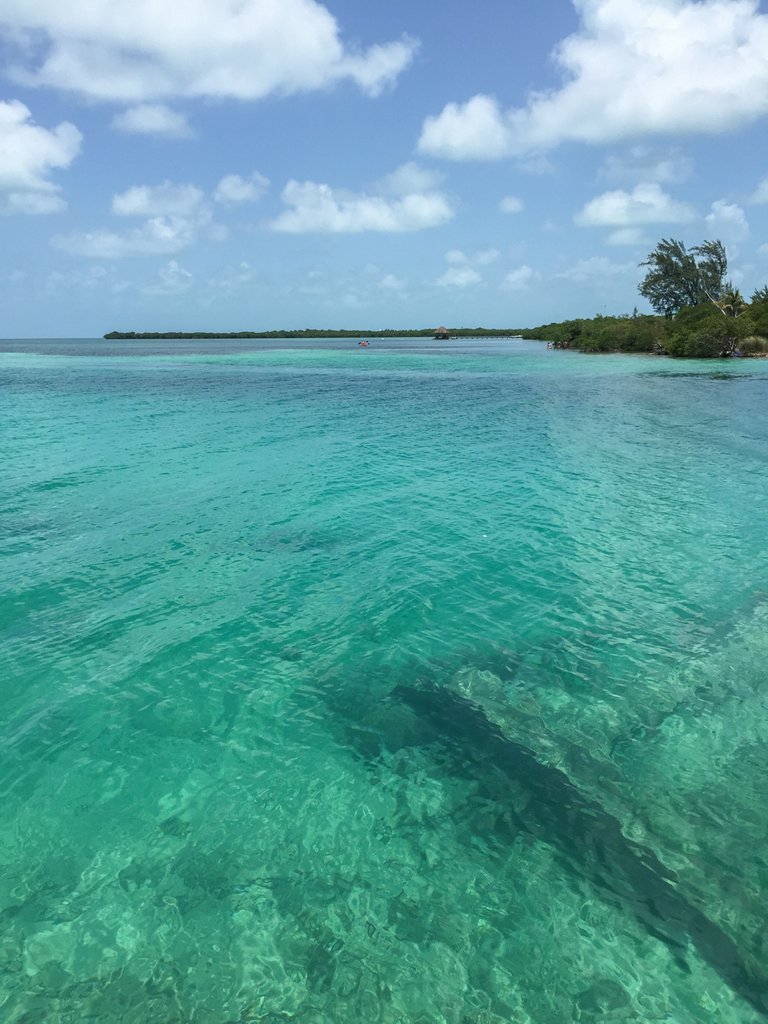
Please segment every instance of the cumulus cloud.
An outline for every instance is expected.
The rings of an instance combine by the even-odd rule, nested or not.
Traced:
[[[192,136],[192,131],[185,116],[162,104],[141,104],[130,108],[115,116],[112,121],[112,127],[117,130],[129,134],[157,135],[172,138],[188,138]]]
[[[482,275],[472,267],[465,265],[449,267],[437,280],[437,285],[441,287],[450,288],[465,288],[482,282]]]
[[[253,172],[249,177],[245,178],[237,174],[228,174],[220,180],[213,194],[214,201],[228,205],[257,201],[263,196],[270,184],[269,179],[257,172]]]
[[[60,195],[60,188],[49,179],[53,170],[67,168],[79,153],[82,136],[76,127],[68,122],[63,122],[53,129],[47,129],[34,123],[29,109],[19,101],[0,101],[0,213],[43,214],[57,212],[66,208],[66,203]]]
[[[197,236],[197,226],[191,219],[179,217],[153,217],[139,227],[123,232],[100,230],[89,232],[77,232],[67,235],[56,236],[51,240],[54,247],[76,255],[101,259],[114,259],[151,254],[173,254],[189,246]]]
[[[112,198],[112,211],[115,215],[143,217],[189,216],[200,209],[204,201],[204,193],[194,185],[188,184],[176,185],[167,180],[158,186],[134,186]]]
[[[575,222],[581,226],[624,227],[658,223],[688,223],[696,217],[695,210],[688,204],[675,201],[655,183],[639,184],[631,193],[623,190],[608,191],[588,202],[574,218]]]
[[[635,263],[613,264],[607,257],[592,257],[579,261],[571,267],[555,275],[559,278],[579,283],[583,283],[592,280],[603,281],[609,277],[618,277],[636,273],[637,268]]]
[[[176,6],[158,0],[91,0],[87,3],[62,4],[60,0],[1,0],[2,20],[9,30],[7,44],[11,47],[10,74],[25,85],[52,87],[75,92],[92,99],[138,104],[177,97],[233,98],[252,101],[273,94],[289,94],[325,88],[344,80],[352,80],[368,95],[375,95],[395,80],[413,58],[417,43],[406,38],[360,50],[344,45],[336,19],[319,0],[192,0],[184,5],[182,19]]]
[[[392,274],[386,274],[378,283],[378,287],[384,291],[399,292],[403,291],[406,286],[403,280]]]
[[[496,261],[500,255],[497,249],[480,250],[468,254],[461,250],[455,248],[447,251],[444,258],[449,267],[437,280],[436,284],[441,287],[450,288],[465,288],[481,283],[483,279],[482,274],[475,268],[488,266]]]
[[[387,194],[387,187],[374,194],[361,194],[335,189],[328,185],[311,182],[290,181],[283,190],[282,199],[288,208],[268,225],[274,231],[290,233],[358,233],[367,231],[386,232],[407,232],[439,226],[452,218],[454,212],[446,196],[439,191],[429,190]]]
[[[105,229],[56,236],[51,241],[56,248],[81,256],[103,259],[116,259],[133,256],[157,254],[174,254],[191,245],[202,236],[218,241],[227,236],[227,229],[213,221],[211,204],[201,189],[189,183],[177,184],[166,180],[158,185],[136,185],[112,197],[111,213],[116,217],[143,219],[143,224],[121,231]]]
[[[500,210],[505,213],[510,214],[515,214],[520,212],[524,209],[524,204],[522,200],[515,196],[507,196],[502,198],[500,205]]]
[[[464,265],[467,261],[467,256],[463,251],[456,249],[450,249],[445,254],[445,259],[447,263],[455,265]]]
[[[176,260],[171,260],[158,271],[156,278],[142,289],[145,294],[152,295],[169,296],[178,294],[188,291],[192,286],[194,279],[192,273],[181,266]]]
[[[736,204],[721,199],[712,203],[710,213],[705,217],[708,237],[715,237],[721,239],[730,248],[745,240],[749,234],[749,226],[743,209]]]
[[[67,208],[67,202],[58,194],[58,190],[52,185],[48,191],[11,191],[0,196],[0,213],[5,215],[18,214],[41,215],[62,212]]]
[[[464,104],[448,103],[439,116],[426,118],[418,145],[421,152],[452,160],[495,159],[510,155],[515,152],[511,126],[494,97],[477,95]]]
[[[229,294],[234,293],[245,287],[250,287],[258,277],[258,272],[246,261],[241,261],[236,268],[227,268],[208,280],[209,288]]]
[[[83,256],[107,259],[154,253],[177,253],[203,236],[217,241],[227,236],[227,228],[213,221],[213,205],[200,188],[191,184],[177,184],[167,180],[159,185],[137,185],[113,196],[111,210],[115,217],[144,219],[144,224],[126,231],[98,230],[58,236],[51,241],[58,248]],[[357,233],[366,231],[395,232],[413,231],[439,225],[452,218],[453,210],[446,197],[438,191],[400,193],[408,177],[405,173],[394,195],[356,194],[311,182],[288,182],[281,197],[288,208],[267,226],[274,231],[290,233]],[[258,200],[270,181],[254,171],[248,178],[233,173],[221,179],[210,198],[222,206]],[[433,183],[434,177],[411,177],[412,184]],[[391,191],[396,187],[390,181],[388,187]]]
[[[499,251],[493,248],[481,250],[468,254],[456,248],[448,250],[445,254],[445,259],[449,264],[456,265],[465,265],[469,264],[477,266],[486,266],[495,262],[499,257]]]
[[[60,292],[70,292],[75,289],[85,291],[102,291],[110,273],[103,267],[97,265],[84,270],[75,269],[65,272],[55,271],[49,274],[45,282],[46,290]]]
[[[581,22],[578,31],[561,41],[552,56],[564,79],[561,88],[531,93],[525,106],[504,110],[493,96],[477,95],[463,104],[451,103],[424,123],[418,147],[422,152],[450,159],[490,159],[547,150],[567,141],[598,144],[651,134],[722,133],[747,124],[768,113],[768,15],[760,13],[758,0],[573,0]]]
[[[421,166],[415,162],[411,161],[404,164],[388,175],[379,183],[377,191],[385,195],[393,195],[397,196],[431,191],[437,188],[443,180],[443,175],[439,172]]]
[[[649,244],[649,241],[641,228],[635,227],[624,227],[611,232],[606,239],[607,244],[615,246],[632,246]]]
[[[751,202],[755,204],[768,204],[768,177],[765,177],[758,185],[754,193],[751,197]]]
[[[693,166],[692,161],[677,149],[662,151],[643,145],[633,147],[623,154],[613,154],[607,157],[600,171],[600,177],[609,182],[616,183],[654,182],[661,184],[679,184],[689,179]]]
[[[505,277],[501,285],[502,289],[512,291],[522,291],[527,289],[534,281],[539,280],[541,276],[538,272],[533,270],[530,266],[524,264],[519,267],[509,272]]]

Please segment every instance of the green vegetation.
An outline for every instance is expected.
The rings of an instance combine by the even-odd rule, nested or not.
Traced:
[[[639,288],[640,294],[647,299],[657,313],[666,316],[676,315],[681,309],[719,300],[723,291],[727,265],[725,249],[720,241],[706,241],[688,251],[682,241],[663,238],[640,266],[650,267]]]
[[[757,289],[748,303],[727,277],[727,260],[724,247],[720,241],[707,241],[688,250],[680,240],[662,239],[640,266],[649,268],[638,289],[656,312],[652,315],[606,316],[548,324],[521,332],[524,338],[545,340],[557,348],[571,348],[584,352],[645,352],[692,358],[768,355],[768,286]]]
[[[352,330],[340,329],[306,329],[294,330],[223,332],[126,332],[112,331],[103,336],[105,340],[207,339],[295,339],[380,338],[415,337],[434,338],[435,328],[413,329]],[[474,328],[448,328],[451,338],[470,337],[507,337],[521,334],[520,329],[514,328],[495,329],[478,327]]]
[[[664,347],[664,318],[651,315],[639,315],[635,312],[632,316],[598,316],[592,319],[578,319],[544,325],[520,332],[524,338],[544,340],[551,343],[556,348],[570,348],[585,352],[661,352]]]

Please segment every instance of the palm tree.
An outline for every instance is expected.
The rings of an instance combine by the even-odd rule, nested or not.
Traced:
[[[726,317],[737,318],[747,311],[748,305],[738,288],[734,287],[733,282],[727,281],[720,298],[714,303]]]

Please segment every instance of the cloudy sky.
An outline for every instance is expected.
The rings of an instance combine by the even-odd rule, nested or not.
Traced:
[[[228,330],[314,327],[527,326],[562,318],[647,309],[637,294],[638,264],[663,236],[690,243],[719,237],[728,248],[733,279],[747,294],[768,282],[768,3],[755,0],[515,0],[361,3],[355,0],[222,0],[0,0],[0,305],[0,336],[97,336],[109,330]]]

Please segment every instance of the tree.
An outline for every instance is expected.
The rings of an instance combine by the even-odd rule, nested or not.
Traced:
[[[746,302],[738,289],[729,280],[726,284],[720,296],[714,303],[721,312],[727,317],[735,319],[739,317],[748,310],[748,306]]]
[[[751,304],[748,311],[748,315],[744,318],[750,325],[752,334],[761,340],[757,350],[765,351],[764,342],[768,337],[768,285],[755,289],[751,297]]]
[[[701,245],[693,247],[691,251],[695,254],[700,286],[707,298],[716,303],[720,298],[724,288],[724,284],[727,271],[727,257],[723,244],[718,240],[704,241]]]
[[[646,298],[656,312],[667,317],[676,315],[682,308],[708,301],[717,302],[721,295],[727,267],[727,259],[724,247],[720,241],[706,241],[688,251],[682,241],[674,239],[662,239],[656,247],[639,266],[650,268],[639,287],[640,294]]]

